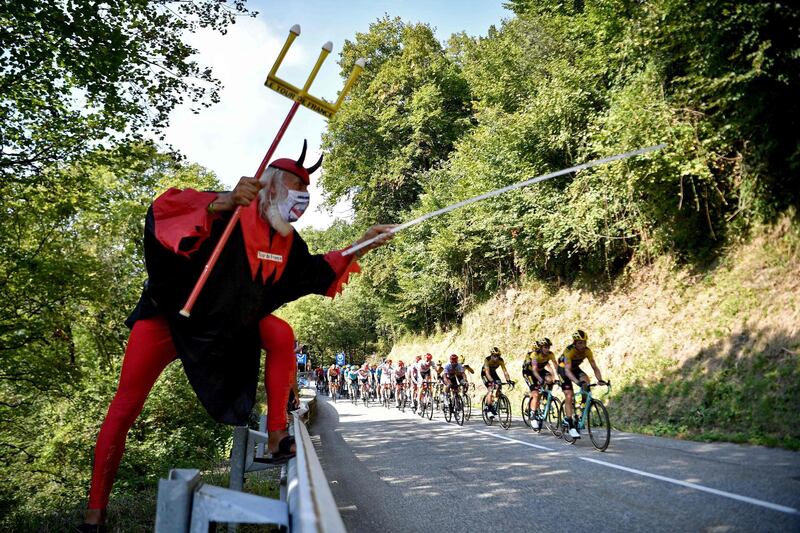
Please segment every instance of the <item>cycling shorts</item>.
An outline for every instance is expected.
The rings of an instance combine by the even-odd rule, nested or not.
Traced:
[[[403,384],[406,378],[406,376],[401,376],[403,377],[397,377],[395,378],[395,382],[398,386],[399,385]]]
[[[559,376],[562,382],[561,387],[564,391],[568,390],[572,391],[573,389],[572,381],[567,377],[565,368],[559,366],[558,369]],[[577,366],[573,366],[572,371],[573,375],[588,382],[588,377],[586,373],[582,371],[579,365]]]
[[[489,381],[501,381],[501,380],[497,373],[496,369],[489,369],[489,372],[491,376],[491,380],[488,380],[485,373],[485,370],[481,372],[481,377],[483,382],[485,386],[488,386]]]

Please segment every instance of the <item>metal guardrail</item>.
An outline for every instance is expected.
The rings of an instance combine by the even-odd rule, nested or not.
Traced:
[[[198,532],[206,533],[212,523],[228,523],[229,532],[235,530],[237,524],[277,524],[285,531],[292,533],[344,533],[346,530],[305,424],[304,418],[314,400],[313,396],[293,413],[290,431],[295,437],[297,453],[282,469],[281,499],[268,498],[242,492],[245,477],[248,473],[277,467],[257,461],[263,456],[267,432],[250,430],[246,427],[236,427],[234,431],[229,488],[223,488],[203,483],[198,469],[172,469],[167,479],[162,479],[159,483],[155,533]],[[264,429],[265,421],[263,417],[259,429]]]

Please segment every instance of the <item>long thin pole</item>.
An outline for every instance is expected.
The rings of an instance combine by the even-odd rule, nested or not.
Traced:
[[[429,219],[454,210],[464,206],[514,190],[570,173],[628,158],[664,148],[665,143],[595,160],[575,166],[540,176],[521,182],[506,186],[459,202],[416,218],[392,228],[388,233],[393,234]],[[382,234],[354,245],[343,252],[343,257],[352,254],[371,244],[386,234]]]
[[[190,317],[192,309],[202,289],[205,284],[233,230],[240,217],[242,206],[237,206],[217,244],[207,262],[190,295],[180,313],[183,317]],[[283,136],[294,116],[300,106],[299,102],[295,101],[292,106],[271,144],[260,165],[254,177],[259,179],[267,166]]]

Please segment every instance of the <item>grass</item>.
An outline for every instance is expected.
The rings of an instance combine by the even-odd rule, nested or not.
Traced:
[[[459,327],[426,336],[406,335],[392,348],[392,358],[407,358],[428,352],[443,360],[451,353],[463,354],[474,369],[480,369],[484,355],[495,345],[501,349],[513,379],[521,380],[521,361],[535,339],[544,335],[554,340],[557,356],[569,341],[571,332],[579,327],[589,332],[589,341],[604,377],[613,380],[613,392],[607,399],[613,426],[626,430],[698,440],[720,440],[800,449],[800,416],[794,407],[794,392],[800,389],[800,225],[789,216],[774,225],[756,230],[749,242],[733,247],[703,272],[679,265],[667,258],[632,272],[603,291],[530,282],[511,288],[470,310]],[[508,393],[515,412],[525,391],[525,386]]]

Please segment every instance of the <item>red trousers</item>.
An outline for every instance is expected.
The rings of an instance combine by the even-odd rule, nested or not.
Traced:
[[[137,321],[131,332],[124,357],[118,388],[99,433],[95,450],[94,463],[88,507],[92,509],[105,509],[124,449],[127,433],[140,413],[151,388],[162,372],[177,356],[166,319],[162,315]],[[268,403],[267,431],[277,431],[287,428],[286,408],[295,370],[294,337],[291,325],[271,314],[259,322],[259,328],[262,346],[267,352],[265,360],[265,385]]]

